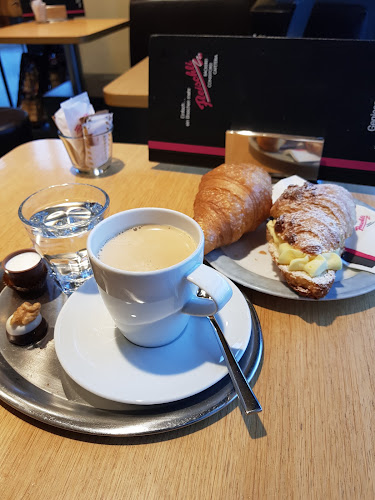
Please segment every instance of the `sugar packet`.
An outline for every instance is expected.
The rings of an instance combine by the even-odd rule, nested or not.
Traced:
[[[63,135],[71,137],[82,137],[82,126],[81,119],[86,116],[94,114],[95,110],[90,102],[87,92],[86,91],[61,103],[60,108],[53,117],[56,125]]]
[[[90,102],[87,92],[84,92],[61,103],[60,108],[52,117],[60,133],[60,137],[75,167],[82,172],[88,172],[94,169],[101,167],[111,159],[112,142],[113,114],[106,110],[96,112]]]
[[[107,132],[112,129],[113,125],[113,113],[111,113],[107,110],[103,110],[97,112],[94,114],[86,116],[81,119],[82,131],[84,136],[93,138],[98,135]]]
[[[86,165],[93,169],[98,168],[107,162],[111,156],[112,142],[113,114],[107,110],[103,110],[91,115],[82,118],[82,128],[85,146],[85,157]]]

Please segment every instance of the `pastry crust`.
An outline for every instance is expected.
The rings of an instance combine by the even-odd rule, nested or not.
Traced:
[[[307,151],[318,156],[322,156],[323,148],[323,143],[319,142],[305,142],[305,147]]]
[[[329,270],[324,272],[321,276],[314,278],[310,277],[305,271],[296,271],[292,272],[288,270],[288,265],[281,265],[277,263],[279,255],[276,245],[272,242],[272,238],[267,228],[267,237],[269,246],[269,250],[273,260],[276,264],[280,272],[287,283],[295,292],[302,296],[313,299],[319,299],[327,295],[335,280],[335,271]]]
[[[355,203],[350,193],[340,186],[327,184],[321,185],[315,185],[306,182],[303,186],[289,186],[271,208],[270,214],[276,221],[274,228],[277,235],[285,242],[307,254],[315,256],[325,252],[334,252],[342,253],[345,241],[352,233],[356,222]],[[325,296],[331,288],[335,278],[335,271],[326,271],[320,276],[312,278],[304,271],[289,271],[287,265],[281,265],[277,264],[279,253],[267,228],[267,237],[269,244],[269,250],[273,259],[290,287],[301,295],[312,298],[320,298]]]
[[[194,203],[194,219],[200,224],[205,236],[205,245],[204,254],[208,253],[214,249],[237,241],[243,234],[254,230],[268,217],[272,202],[271,194],[272,192],[271,177],[263,168],[256,165],[244,164],[223,164],[208,172],[202,177]]]

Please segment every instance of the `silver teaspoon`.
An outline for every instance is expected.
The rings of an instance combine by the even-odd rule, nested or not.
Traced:
[[[217,339],[221,348],[228,370],[230,376],[239,399],[246,414],[249,414],[255,412],[261,412],[262,408],[257,399],[239,365],[233,355],[222,331],[215,317],[213,316],[207,316],[216,334]],[[208,294],[203,290],[199,289],[197,295],[203,298],[209,298]]]

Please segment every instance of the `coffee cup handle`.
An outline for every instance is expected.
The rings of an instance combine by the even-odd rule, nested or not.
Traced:
[[[182,310],[183,313],[197,316],[209,316],[217,313],[230,299],[232,295],[232,288],[222,275],[213,269],[203,264],[202,264],[186,277],[187,280],[193,283],[206,292],[210,297],[210,299],[196,296],[192,296],[184,306]]]

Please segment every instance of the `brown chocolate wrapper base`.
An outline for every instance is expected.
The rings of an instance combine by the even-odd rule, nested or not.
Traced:
[[[33,344],[41,340],[46,336],[48,329],[48,325],[45,319],[43,317],[42,320],[38,327],[31,331],[23,335],[12,335],[6,330],[6,334],[9,341],[13,344],[20,346],[24,346],[28,345]]]
[[[41,296],[46,291],[47,287],[47,283],[45,278],[44,278],[33,286],[26,288],[17,286],[12,283],[8,275],[4,273],[3,280],[4,284],[17,292],[21,298],[26,299],[35,299]]]

